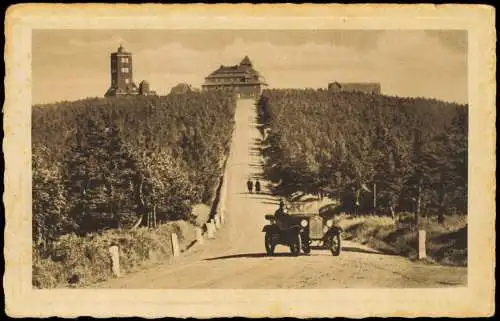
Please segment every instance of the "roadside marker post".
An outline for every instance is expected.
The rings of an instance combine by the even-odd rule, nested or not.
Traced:
[[[109,251],[111,259],[111,263],[112,272],[115,277],[120,277],[121,273],[120,275],[119,255],[119,250],[118,246],[114,245],[112,245],[111,247],[110,245]]]
[[[172,248],[173,256],[175,257],[179,256],[180,253],[179,248],[179,244],[177,234],[173,233],[171,235],[172,244]]]
[[[210,239],[214,239],[215,237],[215,229],[213,221],[213,219],[206,224],[207,230],[207,237]]]
[[[419,247],[418,252],[418,259],[422,259],[426,258],[426,231],[424,230],[419,230],[418,233],[418,243]]]
[[[220,215],[218,214],[216,214],[214,218],[215,224],[216,229],[220,229],[221,228],[221,224]]]
[[[195,230],[196,240],[199,244],[203,244],[204,243],[204,239],[202,233],[202,231],[200,227],[195,227]]]

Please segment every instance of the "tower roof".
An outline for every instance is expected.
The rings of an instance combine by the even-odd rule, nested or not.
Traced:
[[[249,56],[245,56],[241,62],[240,61],[240,65],[245,66],[250,66],[251,68],[252,64],[249,58],[247,57]]]

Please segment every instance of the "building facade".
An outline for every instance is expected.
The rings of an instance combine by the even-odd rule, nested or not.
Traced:
[[[328,89],[337,92],[360,92],[370,94],[381,94],[381,87],[380,83],[345,83],[333,82],[328,84]]]
[[[226,66],[222,65],[206,77],[201,89],[205,91],[227,89],[234,89],[240,98],[256,98],[261,94],[263,87],[267,85],[264,79],[254,68],[249,58],[246,55],[238,65]]]
[[[149,90],[149,85],[146,81],[142,81],[140,88],[133,82],[133,73],[132,54],[124,49],[121,44],[117,51],[110,54],[111,79],[111,83],[110,87],[105,94],[105,97],[125,95],[151,95],[156,93]]]

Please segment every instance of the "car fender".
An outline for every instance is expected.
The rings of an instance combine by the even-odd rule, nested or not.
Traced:
[[[337,226],[334,226],[330,228],[329,229],[325,234],[325,236],[327,236],[339,234],[342,232],[342,228]]]
[[[294,232],[298,233],[302,233],[304,229],[302,226],[298,225],[297,226],[293,226],[292,229]]]
[[[263,227],[262,232],[270,232],[275,233],[279,231],[276,225],[272,225],[268,224]]]
[[[283,233],[287,233],[290,234],[290,233],[294,234],[298,234],[302,233],[304,229],[299,225],[294,225],[292,226],[291,226],[285,230],[282,230]]]

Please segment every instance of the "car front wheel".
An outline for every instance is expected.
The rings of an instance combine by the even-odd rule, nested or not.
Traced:
[[[302,245],[300,234],[297,234],[297,235],[293,237],[290,244],[290,248],[292,255],[297,256],[301,253],[300,252]]]
[[[266,254],[269,255],[274,255],[275,245],[272,240],[272,235],[268,232],[266,232],[265,237],[265,244]]]
[[[302,249],[305,254],[310,254],[311,251],[310,246],[310,242],[307,236],[303,236],[301,237],[302,245]]]
[[[329,236],[326,244],[331,252],[333,256],[337,256],[340,254],[341,248],[341,241],[339,232],[334,234]]]

